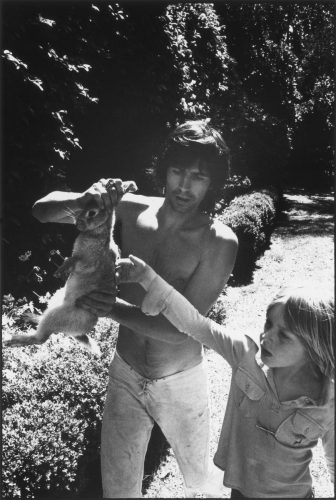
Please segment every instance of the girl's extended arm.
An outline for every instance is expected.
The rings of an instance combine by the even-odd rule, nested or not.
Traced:
[[[136,257],[130,255],[129,259],[124,259],[119,269],[119,281],[135,281],[141,284],[147,292],[142,303],[141,309],[144,313],[152,316],[161,313],[180,331],[192,337],[208,347],[212,348],[225,358],[232,365],[236,364],[239,359],[249,350],[257,351],[257,347],[255,343],[244,335],[238,335],[234,337],[228,334],[223,326],[200,314],[184,296],[177,291],[156,273],[152,268]]]
[[[322,440],[326,462],[330,478],[332,483],[334,483],[334,448],[335,444],[334,439],[334,422],[332,422],[329,427],[329,428],[323,437]]]

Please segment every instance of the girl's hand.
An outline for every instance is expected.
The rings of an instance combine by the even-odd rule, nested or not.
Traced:
[[[154,270],[142,260],[132,255],[129,255],[129,258],[119,259],[116,264],[116,277],[118,283],[135,282],[140,283],[147,290],[154,277],[155,279],[156,274]]]

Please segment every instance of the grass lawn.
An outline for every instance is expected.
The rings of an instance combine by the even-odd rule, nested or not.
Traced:
[[[227,312],[226,325],[231,331],[262,332],[266,307],[282,285],[307,282],[308,286],[325,286],[334,288],[334,257],[333,234],[333,200],[332,196],[307,195],[303,192],[290,192],[285,196],[283,213],[271,238],[270,247],[257,262],[252,282],[246,286],[228,287],[226,294],[220,297]],[[215,452],[223,418],[228,393],[231,374],[230,366],[216,353],[207,349],[206,358],[208,369],[212,418],[211,455]],[[183,497],[182,479],[173,455],[170,450],[167,458],[160,466],[145,494],[146,498],[156,498],[169,497],[174,498]],[[328,478],[321,445],[320,443],[314,451],[311,469],[316,498],[334,498],[334,492]],[[222,496],[227,499],[230,495],[230,490],[224,487]]]

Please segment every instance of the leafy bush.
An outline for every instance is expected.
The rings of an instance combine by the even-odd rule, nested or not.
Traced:
[[[224,323],[226,316],[226,310],[223,304],[223,295],[221,295],[217,300],[213,306],[212,306],[207,315],[210,318],[214,321],[218,323]],[[226,288],[225,286],[224,290],[224,292]]]
[[[3,499],[26,498],[35,498],[38,493],[56,492],[82,492],[92,480],[90,473],[99,459],[100,429],[108,375],[108,368],[116,341],[116,324],[106,319],[101,319],[96,327],[94,335],[101,347],[102,355],[100,359],[83,350],[75,340],[62,335],[52,336],[43,346],[28,346],[23,348],[3,349],[3,388],[2,397],[3,419],[3,488],[2,495]],[[4,324],[3,337],[20,332],[17,323],[24,308],[21,303],[13,302],[9,311],[8,300],[3,313]],[[24,326],[20,331],[28,329]]]
[[[239,283],[246,282],[250,279],[256,259],[267,246],[276,213],[277,205],[279,197],[277,193],[270,190],[256,191],[240,196],[234,198],[218,217],[223,222],[229,226],[235,233],[238,238],[239,244],[238,252],[235,266],[233,272],[234,281]]]

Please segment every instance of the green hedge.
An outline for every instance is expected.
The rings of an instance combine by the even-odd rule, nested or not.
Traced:
[[[116,344],[118,324],[108,319],[100,319],[95,329],[94,337],[99,343],[102,353],[100,359],[83,350],[75,340],[62,335],[52,336],[44,345],[19,348],[4,348],[2,354],[3,374],[2,408],[3,412],[2,499],[36,498],[42,499],[58,497],[63,499],[77,495],[81,498],[91,493],[95,498],[101,496],[100,463],[100,435],[102,416],[108,379],[108,369]],[[10,296],[5,296],[3,303],[3,338],[15,333],[23,333],[28,330],[22,319],[22,314],[34,307],[24,299],[15,300]],[[154,425],[145,462],[145,473],[144,490],[148,485],[151,475],[157,468],[168,447],[159,427]]]
[[[99,453],[101,420],[108,378],[108,368],[116,344],[117,326],[112,320],[100,319],[94,334],[101,347],[102,355],[100,359],[83,350],[74,340],[61,335],[53,336],[42,346],[29,346],[22,348],[3,348],[3,388],[2,397],[3,419],[3,465],[2,472],[3,486],[2,495],[3,499],[38,498],[59,494],[64,499],[69,494],[78,494],[81,498],[92,489],[96,494],[100,486]],[[244,271],[247,262],[255,262],[255,258],[265,247],[275,216],[276,196],[269,192],[253,192],[233,199],[229,206],[217,217],[229,225],[237,234],[240,246],[234,273],[235,278]],[[6,295],[3,305],[3,336],[27,330],[22,320],[23,313],[30,309],[34,313],[34,305],[23,299],[17,301]],[[147,467],[149,474],[157,466],[167,447],[160,431],[156,428],[148,456],[150,463]],[[212,310],[213,319],[222,320],[226,316],[219,300]]]
[[[239,244],[238,252],[233,274],[233,281],[240,284],[248,282],[251,278],[256,259],[267,247],[277,211],[277,207],[279,200],[279,195],[276,191],[266,190],[254,191],[234,198],[217,218],[228,225],[235,233],[238,238]]]
[[[3,388],[2,397],[3,419],[2,479],[3,483],[2,498],[6,499],[27,498],[35,498],[47,492],[58,493],[65,497],[67,492],[81,492],[88,488],[92,478],[90,474],[97,466],[101,421],[108,376],[108,368],[115,345],[117,333],[117,325],[109,320],[101,319],[96,328],[95,337],[99,342],[102,352],[101,360],[84,350],[75,340],[62,335],[52,336],[43,346],[30,346],[22,348],[3,348]],[[20,310],[15,302],[11,311],[5,311],[3,315],[4,326],[3,335],[11,334],[21,330],[16,324]]]

